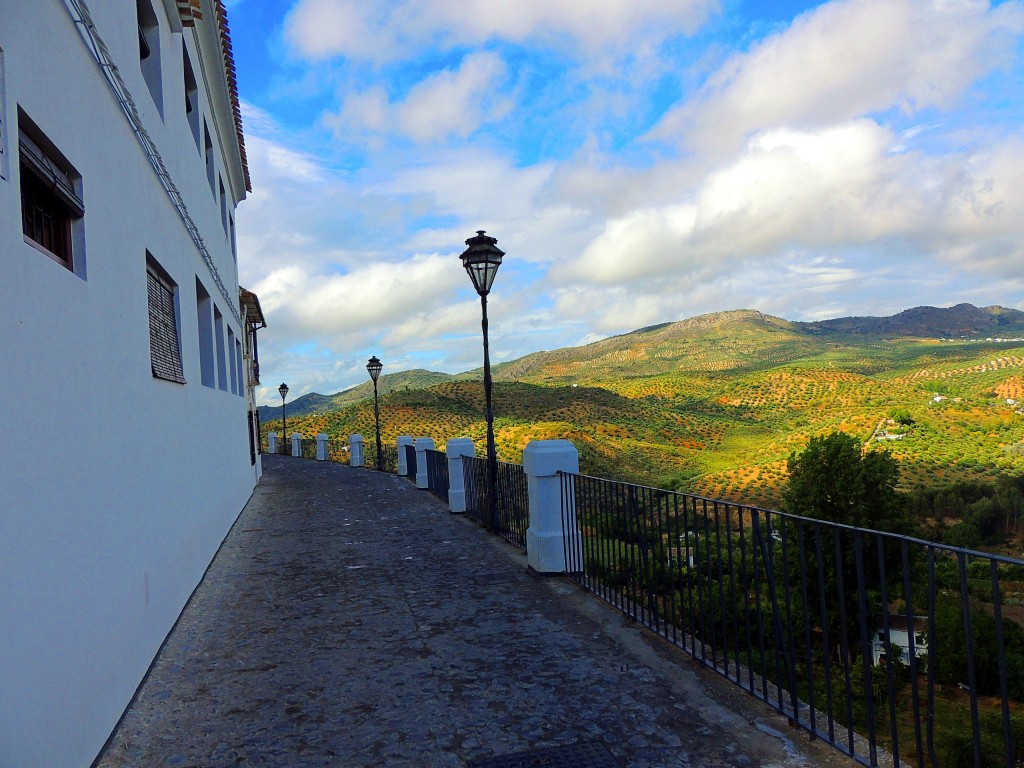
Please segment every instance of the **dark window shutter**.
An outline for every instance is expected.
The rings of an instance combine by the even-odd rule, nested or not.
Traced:
[[[168,287],[153,271],[147,271],[150,340],[152,371],[153,376],[159,378],[185,384],[177,328],[173,287]]]

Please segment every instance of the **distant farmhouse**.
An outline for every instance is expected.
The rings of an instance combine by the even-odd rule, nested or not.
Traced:
[[[0,282],[0,347],[3,351],[0,475],[0,766],[89,767],[106,740],[261,474],[252,386],[256,384],[255,330],[265,325],[258,298],[238,285],[234,210],[250,189],[225,11],[221,0],[14,0],[0,3],[0,240],[5,274]]]
[[[896,660],[907,666],[910,666],[911,650],[911,640],[913,640],[913,652],[916,659],[926,659],[928,652],[928,618],[916,616],[910,621],[903,615],[890,615],[889,620],[889,638],[887,644],[884,628],[878,628],[872,637],[872,661],[875,666],[887,663],[889,652],[897,654]]]

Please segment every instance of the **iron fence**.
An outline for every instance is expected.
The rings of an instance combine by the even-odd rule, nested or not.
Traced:
[[[417,457],[415,447],[412,445],[403,445],[400,449],[405,451],[406,469],[406,477],[415,481],[417,473]]]
[[[350,446],[348,440],[328,439],[327,454],[329,461],[346,465],[350,464]]]
[[[305,438],[300,440],[301,454],[302,458],[314,460],[317,458],[317,443],[316,439],[311,439]]]
[[[428,486],[429,491],[446,501],[448,500],[449,484],[449,473],[446,453],[438,450],[428,449],[425,453],[425,457]]]
[[[393,474],[397,474],[398,470],[398,447],[384,444],[382,448],[381,456],[380,471]],[[376,470],[378,469],[376,442],[369,442],[364,444],[364,467],[369,469]]]
[[[1024,739],[1024,561],[945,546],[918,539],[789,515],[784,513],[580,475],[562,474],[563,522],[566,529],[566,556],[570,577],[790,718],[794,722],[866,765],[875,766],[891,755],[892,765],[942,766],[1017,765]]]
[[[526,550],[526,532],[529,525],[529,508],[527,478],[522,465],[497,461],[497,483],[493,515],[493,520],[489,502],[487,462],[486,458],[476,457],[463,457],[463,466],[466,495],[467,514],[519,548]]]

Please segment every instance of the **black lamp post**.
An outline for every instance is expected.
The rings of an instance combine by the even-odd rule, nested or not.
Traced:
[[[492,384],[489,356],[487,297],[505,252],[496,247],[497,238],[486,236],[484,231],[480,229],[475,237],[468,238],[465,242],[468,247],[460,256],[464,267],[481,299],[482,313],[482,328],[484,359],[484,381],[487,433],[488,488],[488,521],[491,526],[495,524],[496,511],[497,461],[493,427]]]
[[[284,440],[282,440],[282,444],[286,444],[287,442],[286,413],[285,404],[285,399],[289,390],[288,386],[284,383],[279,386],[278,390],[282,399],[282,419],[283,421],[282,430],[284,434]],[[287,451],[281,450],[282,454],[287,455]]]
[[[375,355],[369,359],[366,367],[373,382],[374,390],[374,407],[376,432],[377,470],[383,472],[383,462],[380,425],[377,382],[383,366],[381,362]]]

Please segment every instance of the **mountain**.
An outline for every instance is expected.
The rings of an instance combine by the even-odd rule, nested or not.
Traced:
[[[1024,338],[1024,312],[996,306],[982,308],[963,303],[951,308],[917,307],[890,317],[849,317],[817,322],[793,322],[752,310],[720,312],[640,329],[583,346],[535,353],[493,367],[494,379],[551,383],[595,380],[592,375],[598,370],[603,377],[614,373],[629,378],[692,368],[739,372],[783,364],[813,352],[822,344],[875,338],[934,339],[951,338]],[[458,378],[480,377],[477,370]]]
[[[613,375],[634,378],[705,365],[721,370],[743,370],[762,357],[777,361],[799,357],[820,343],[795,323],[752,310],[739,310],[704,315],[676,322],[652,326],[582,346],[531,354],[493,368],[494,379],[552,382],[592,381],[595,371],[603,378]]]
[[[965,303],[949,308],[939,308],[924,306],[906,310],[890,317],[849,317],[806,324],[812,329],[828,333],[863,334],[890,336],[928,338],[1024,337],[1024,312],[997,306],[980,308]]]
[[[287,403],[287,414],[289,418],[331,411],[362,400],[373,397],[373,383],[368,378],[366,382],[333,395],[324,395],[317,393],[309,393]],[[382,396],[392,391],[400,389],[423,389],[451,379],[451,375],[419,369],[383,374],[378,378],[378,395]],[[261,423],[275,419],[281,419],[282,407],[258,406],[258,412]]]
[[[777,507],[789,456],[814,436],[841,430],[859,437],[867,450],[889,450],[900,462],[902,487],[938,487],[951,482],[985,482],[1024,471],[1024,329],[1019,310],[963,305],[947,309],[920,307],[888,318],[846,318],[818,323],[793,322],[750,310],[717,313],[645,328],[578,347],[539,352],[494,367],[495,429],[499,458],[518,462],[529,439],[567,438],[578,446],[584,473],[691,491],[711,497]],[[381,404],[382,438],[391,443],[399,435],[432,436],[440,446],[451,437],[470,436],[482,452],[485,432],[482,384],[478,371],[451,376],[418,371],[388,376]],[[333,396],[305,396],[288,405],[289,428],[311,435],[322,431],[342,439],[353,433],[374,434],[372,387],[369,382]],[[261,412],[265,433],[276,425]]]

